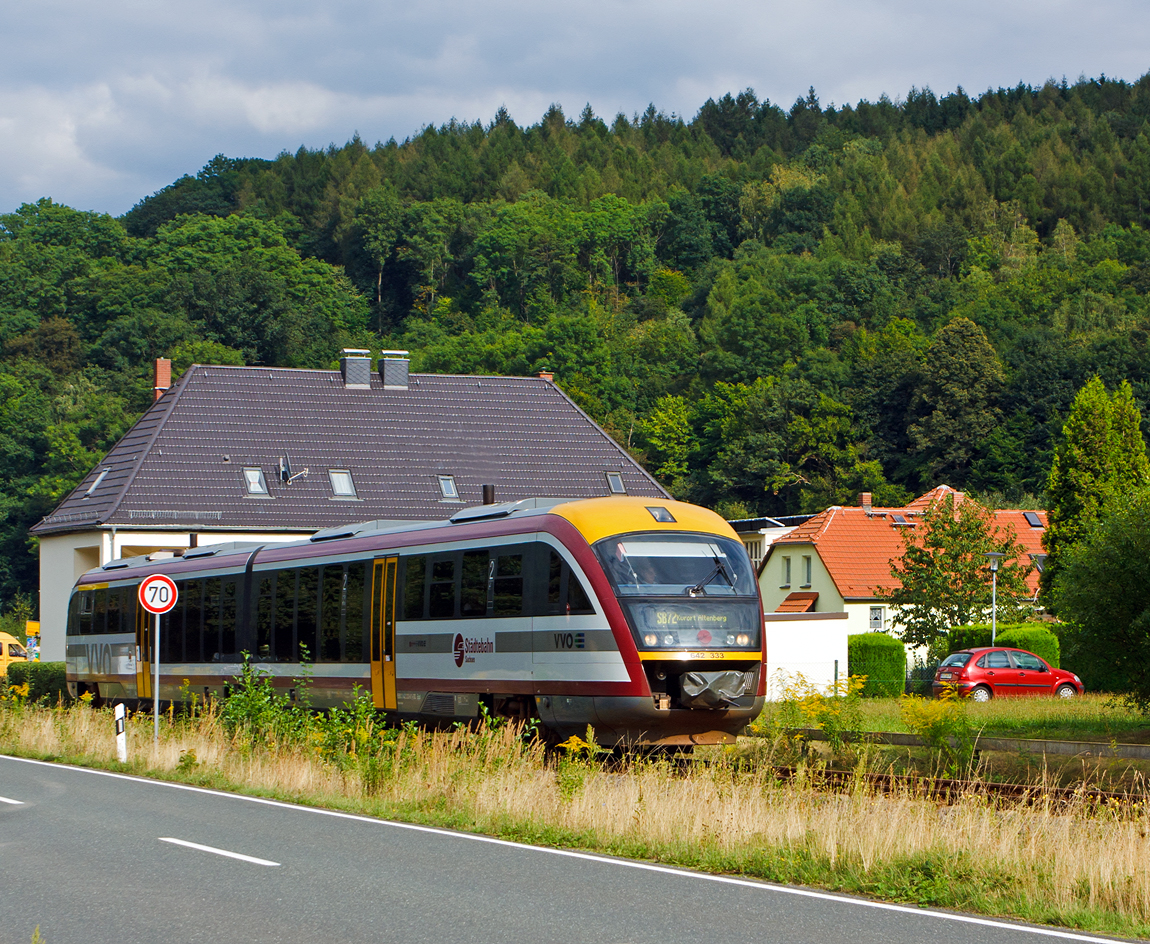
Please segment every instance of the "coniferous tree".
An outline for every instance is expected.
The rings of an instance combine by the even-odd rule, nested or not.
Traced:
[[[1047,557],[1042,577],[1043,591],[1050,590],[1067,549],[1085,539],[1113,501],[1150,484],[1150,465],[1140,427],[1141,418],[1129,383],[1124,381],[1111,397],[1100,378],[1095,375],[1078,393],[1063,429],[1063,440],[1057,447],[1048,482],[1048,526],[1043,536]]]

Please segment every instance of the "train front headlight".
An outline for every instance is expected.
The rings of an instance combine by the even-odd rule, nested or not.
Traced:
[[[736,643],[736,638],[735,634],[726,634],[726,645],[730,646],[734,646]]]
[[[644,643],[646,646],[653,647],[658,644],[658,636],[654,633],[646,633],[643,638]]]
[[[663,643],[668,646],[674,645],[675,640],[673,634],[666,634],[663,638]]]
[[[736,644],[739,646],[748,646],[750,643],[750,638],[748,634],[743,633],[737,635],[736,640]]]

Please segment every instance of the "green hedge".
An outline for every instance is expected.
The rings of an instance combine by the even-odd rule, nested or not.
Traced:
[[[1032,622],[998,625],[995,644],[1030,651],[1041,657],[1054,667],[1060,667],[1060,646],[1058,637],[1044,624]],[[989,624],[972,624],[951,628],[949,635],[949,652],[991,645],[991,628]]]
[[[1031,623],[1011,627],[998,634],[997,642],[1002,645],[1027,650],[1039,656],[1054,668],[1060,667],[1060,642],[1055,634],[1041,625]]]
[[[62,697],[67,701],[68,695],[64,662],[14,662],[9,664],[7,672],[7,685],[16,685],[29,684],[29,699],[35,701],[43,700],[53,705]]]
[[[906,651],[901,641],[881,632],[870,632],[848,636],[848,665],[850,675],[868,677],[862,692],[863,696],[897,696],[903,693],[906,681]]]

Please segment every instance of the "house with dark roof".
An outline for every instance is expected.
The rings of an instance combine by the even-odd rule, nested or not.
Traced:
[[[902,508],[872,507],[870,493],[862,493],[858,507],[833,506],[805,521],[770,545],[761,566],[759,579],[766,613],[791,614],[846,613],[848,633],[890,630],[890,608],[876,593],[898,586],[890,571],[891,561],[902,556],[904,530],[915,527],[931,504],[950,495],[959,503],[964,494],[941,484]],[[1025,549],[1024,563],[1036,563],[1028,578],[1028,587],[1035,596],[1038,590],[1038,574],[1045,556],[1040,540],[1046,525],[1045,511],[995,510],[994,517],[999,528],[1013,527],[1017,540]]]
[[[196,546],[230,541],[290,541],[330,526],[372,520],[395,524],[449,518],[465,505],[536,497],[587,498],[620,494],[666,498],[668,493],[545,375],[530,377],[409,374],[406,352],[385,352],[374,374],[369,351],[344,351],[340,371],[193,365],[170,387],[166,380],[167,361],[157,362],[157,400],[63,503],[31,529],[40,540],[42,658],[63,659],[68,593],[77,576],[112,559],[147,554],[170,557]]]

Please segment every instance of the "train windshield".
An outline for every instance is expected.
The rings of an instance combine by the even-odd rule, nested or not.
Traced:
[[[595,549],[617,593],[622,596],[706,598],[756,595],[755,583],[748,556],[742,544],[731,539],[713,535],[659,533],[630,535],[608,538],[596,543]]]

